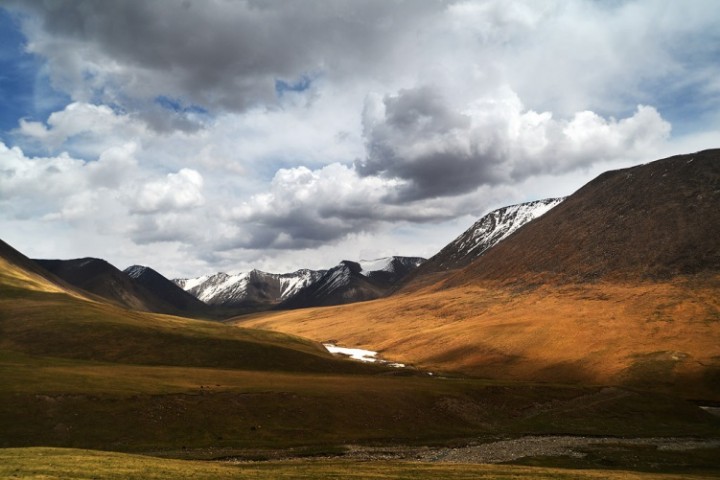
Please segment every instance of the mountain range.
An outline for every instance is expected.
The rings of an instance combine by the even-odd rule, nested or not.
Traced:
[[[302,269],[291,273],[276,274],[256,270],[235,274],[219,273],[197,277],[170,280],[148,266],[134,265],[122,271],[104,260],[95,258],[85,258],[68,260],[35,260],[34,267],[84,292],[92,294],[127,308],[150,312],[188,315],[209,318],[221,318],[270,309],[293,309],[309,307],[337,305],[381,298],[399,289],[410,280],[437,272],[464,266],[507,237],[519,228],[559,204],[563,199],[548,199],[509,206],[491,212],[480,219],[466,231],[428,261],[419,257],[403,257],[399,256],[357,261],[346,260],[327,270]]]
[[[286,274],[274,274],[253,270],[249,272],[231,275],[225,273],[173,280],[177,285],[207,304],[225,307],[266,309],[272,307],[284,309],[337,305],[381,298],[399,289],[411,279],[465,266],[527,223],[539,217],[560,203],[561,197],[523,203],[497,209],[484,216],[429,260],[418,257],[406,257],[396,256],[358,262],[346,260],[327,270],[301,270]]]

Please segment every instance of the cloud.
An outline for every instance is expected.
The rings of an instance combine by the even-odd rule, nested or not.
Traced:
[[[203,178],[197,171],[185,168],[176,173],[170,173],[163,179],[146,183],[139,190],[133,200],[132,213],[152,213],[160,211],[177,210],[185,210],[199,207],[204,204],[204,198],[202,192]]]
[[[98,2],[10,0],[2,5],[20,13],[27,47],[55,88],[73,99],[46,118],[28,115],[13,132],[0,132],[5,143],[0,150],[0,219],[5,230],[41,231],[78,238],[93,237],[93,246],[114,245],[128,263],[142,262],[141,253],[150,261],[224,266],[261,259],[269,270],[275,258],[284,265],[324,259],[311,248],[334,256],[359,244],[366,251],[391,252],[390,242],[404,243],[403,232],[458,227],[447,239],[463,230],[455,222],[504,204],[570,192],[602,169],[661,158],[678,140],[678,132],[694,134],[683,146],[709,147],[717,137],[720,68],[716,58],[718,2],[598,2],[589,0],[451,1],[272,1]],[[372,237],[386,244],[371,248]]]
[[[643,156],[666,140],[671,128],[653,107],[639,106],[632,116],[621,120],[607,119],[589,111],[578,112],[569,119],[554,119],[551,112],[540,113],[525,109],[516,94],[507,88],[460,106],[454,105],[436,89],[424,86],[381,98],[370,97],[366,106],[364,122],[367,157],[355,165],[362,176],[378,176],[399,181],[397,202],[463,194],[484,185],[508,184],[526,179],[530,176],[549,173],[563,173],[616,157],[635,158]]]
[[[273,178],[268,192],[252,196],[248,201],[232,210],[231,219],[247,227],[239,238],[229,244],[228,248],[307,248],[340,238],[350,233],[370,228],[377,215],[372,209],[378,207],[393,182],[373,177],[359,178],[352,168],[339,164],[332,164],[314,171],[304,167],[279,170]]]
[[[363,3],[362,8],[351,1],[328,2],[312,1],[304,3],[199,1],[153,3],[139,0],[81,5],[75,1],[16,2],[16,7],[33,12],[33,17],[26,20],[25,28],[32,40],[28,46],[29,51],[48,59],[54,82],[77,100],[86,101],[97,98],[121,102],[124,95],[134,98],[153,99],[161,95],[179,99],[185,106],[198,105],[220,111],[242,111],[259,104],[275,103],[277,99],[276,82],[292,85],[318,74],[327,74],[340,78],[354,76],[360,63],[378,73],[388,60],[398,55],[396,48],[412,40],[414,27],[442,11],[444,3],[421,1],[406,6],[378,0]]]

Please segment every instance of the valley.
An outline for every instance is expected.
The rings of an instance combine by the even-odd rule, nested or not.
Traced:
[[[569,197],[521,204],[490,212],[433,258],[391,257],[372,262],[347,261],[321,272],[300,271],[291,277],[257,271],[172,282],[147,266],[135,266],[122,271],[99,259],[32,261],[6,243],[0,246],[0,476],[79,478],[90,468],[102,478],[165,478],[185,469],[200,478],[350,478],[359,474],[364,478],[717,478],[720,474],[720,418],[711,412],[720,402],[720,284],[717,225],[720,173],[716,150],[672,158],[599,177]],[[216,292],[218,305],[240,298],[257,306],[241,316],[231,309],[219,322],[200,292]],[[355,361],[347,356],[374,353],[392,363]],[[669,180],[665,188],[649,181],[658,175]]]

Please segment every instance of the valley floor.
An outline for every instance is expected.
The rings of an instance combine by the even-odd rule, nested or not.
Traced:
[[[327,460],[341,458],[352,461],[396,461],[453,464],[493,464],[522,461],[532,462],[540,458],[547,462],[564,463],[563,460],[574,459],[577,467],[583,464],[587,467],[599,459],[617,457],[620,452],[633,453],[636,464],[622,465],[626,468],[655,469],[703,468],[720,470],[720,465],[713,461],[716,455],[720,455],[720,438],[634,438],[542,435],[484,441],[469,441],[464,446],[347,446],[331,455],[312,456],[316,460]],[[292,451],[265,452],[270,460],[275,454],[275,460],[306,459],[306,454],[292,455]],[[234,463],[256,462],[242,457],[227,459]],[[654,452],[652,459],[642,459],[641,451]],[[258,458],[256,451],[252,456]],[[642,460],[650,460],[647,464]]]
[[[246,464],[234,464],[227,462],[211,462],[164,459],[135,455],[85,450],[50,448],[23,448],[19,449],[0,449],[0,478],[52,479],[121,479],[125,480],[186,478],[215,480],[232,479],[312,479],[319,478],[346,479],[468,479],[498,480],[503,479],[536,479],[583,480],[596,479],[619,480],[648,480],[653,479],[676,480],[705,480],[720,477],[717,472],[705,471],[687,471],[679,473],[634,472],[623,470],[592,469],[582,470],[547,467],[508,465],[429,463],[380,460],[374,462],[336,459],[330,460],[277,461]]]

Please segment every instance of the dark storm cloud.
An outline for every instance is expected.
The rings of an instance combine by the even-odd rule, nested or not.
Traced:
[[[537,175],[560,174],[587,167],[596,162],[624,156],[636,155],[649,145],[655,144],[668,136],[670,127],[653,107],[639,106],[633,116],[619,120],[612,118],[607,119],[588,111],[579,112],[569,119],[554,119],[550,112],[540,113],[525,109],[517,96],[510,90],[497,92],[464,103],[443,95],[436,88],[426,87],[402,90],[395,95],[368,99],[363,123],[367,157],[355,163],[356,172],[363,177],[377,176],[400,181],[384,200],[397,204],[406,204],[420,200],[461,195],[483,186],[509,185]]]
[[[240,111],[259,103],[275,101],[277,83],[294,84],[310,75],[328,72],[337,77],[356,75],[360,66],[367,71],[381,72],[385,64],[424,21],[445,7],[443,2],[420,1],[404,4],[379,0],[367,2],[340,1],[262,2],[139,0],[115,2],[80,2],[73,0],[59,0],[51,2],[17,2],[17,6],[34,10],[39,22],[28,23],[27,28],[36,28],[32,50],[49,58],[52,71],[58,82],[83,80],[94,94],[151,98],[157,95],[174,94],[189,103],[212,109]]]
[[[399,178],[409,182],[397,192],[396,201],[408,201],[466,193],[484,184],[497,183],[503,180],[497,168],[507,157],[505,146],[492,128],[482,131],[473,128],[471,117],[453,108],[438,90],[427,86],[401,91],[395,96],[388,96],[383,99],[379,118],[365,118],[365,132],[367,157],[364,161],[355,163],[358,173],[364,176],[379,175],[388,178]]]

